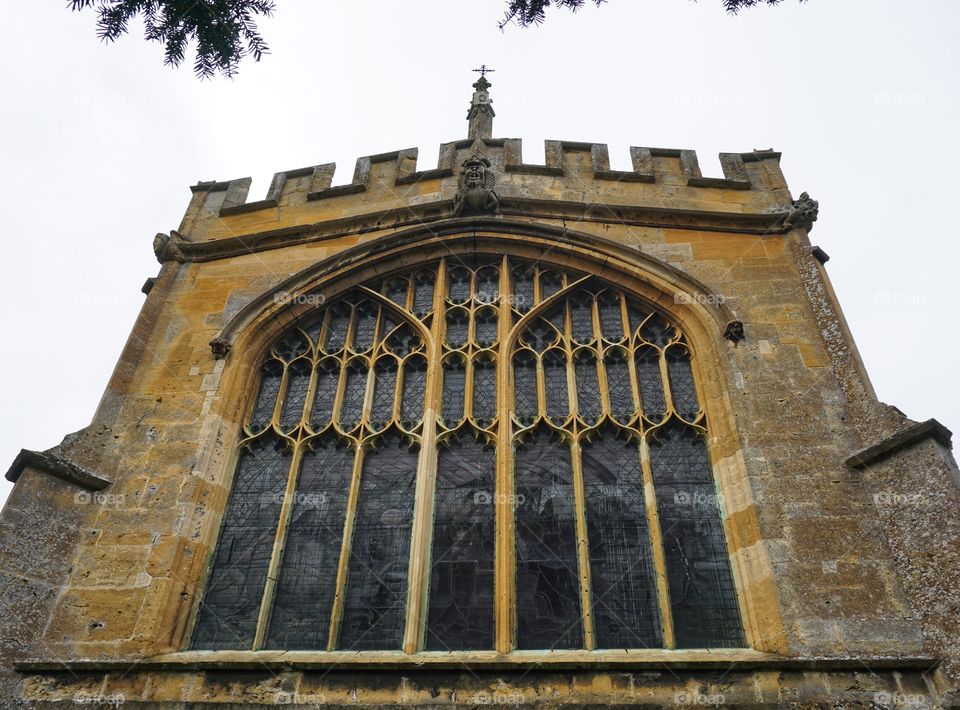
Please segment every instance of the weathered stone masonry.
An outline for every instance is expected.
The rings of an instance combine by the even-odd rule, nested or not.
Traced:
[[[723,178],[703,177],[693,150],[631,148],[632,171],[611,171],[606,145],[547,140],[544,164],[525,163],[520,139],[492,139],[492,110],[472,112],[469,138],[442,144],[436,169],[418,170],[416,148],[362,157],[349,184],[333,186],[333,163],[276,173],[264,200],[247,202],[250,178],[197,184],[179,228],[153,240],[161,266],[91,425],[49,451],[21,453],[6,476],[17,483],[0,517],[0,580],[3,584],[0,693],[10,707],[122,702],[151,707],[282,704],[376,705],[491,704],[642,704],[653,706],[710,701],[750,707],[870,707],[908,703],[947,706],[960,703],[960,477],[950,451],[950,433],[933,420],[919,424],[876,399],[823,267],[825,256],[807,238],[818,208],[806,195],[794,201],[780,170],[780,154],[770,150],[720,154]],[[187,650],[189,634],[230,489],[240,419],[249,406],[260,355],[272,337],[315,307],[309,293],[329,297],[391,268],[409,270],[440,255],[503,252],[598,274],[675,315],[692,337],[711,417],[711,451],[748,645],[725,653],[669,650],[557,656],[530,666],[519,658],[494,654],[467,663],[444,658],[362,658],[305,652],[204,652]],[[475,214],[455,208],[461,165],[481,155],[496,178],[497,208]]]

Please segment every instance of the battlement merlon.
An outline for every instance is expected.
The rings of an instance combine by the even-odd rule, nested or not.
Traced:
[[[607,144],[546,140],[544,164],[524,163],[521,139],[474,138],[441,144],[437,168],[417,171],[418,149],[414,148],[361,157],[356,162],[352,182],[332,187],[335,164],[329,163],[276,173],[263,200],[247,202],[251,179],[247,177],[223,182],[201,182],[191,188],[193,196],[178,231],[186,241],[193,241],[259,231],[303,221],[310,222],[387,210],[413,203],[451,200],[456,190],[457,177],[462,161],[476,152],[488,158],[497,176],[497,192],[503,197],[561,201],[576,193],[587,203],[663,208],[676,207],[694,211],[768,214],[790,209],[791,197],[779,165],[780,153],[770,150],[756,150],[746,153],[723,153],[719,155],[723,177],[703,177],[695,150],[630,147],[632,170],[611,170]]]

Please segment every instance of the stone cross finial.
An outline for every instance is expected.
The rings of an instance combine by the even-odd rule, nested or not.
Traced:
[[[481,77],[473,84],[475,90],[473,94],[470,107],[467,116],[468,122],[468,138],[474,139],[479,138],[491,138],[493,117],[495,116],[488,90],[493,85],[486,79],[485,74],[495,71],[488,68],[484,65],[472,71],[481,73]]]

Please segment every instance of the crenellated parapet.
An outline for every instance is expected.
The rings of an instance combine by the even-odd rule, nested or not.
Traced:
[[[780,153],[770,150],[719,154],[723,177],[704,177],[694,150],[641,147],[630,147],[631,170],[611,170],[607,144],[546,140],[543,164],[525,162],[521,139],[475,138],[441,144],[436,168],[418,170],[418,149],[412,148],[361,157],[356,161],[351,182],[333,186],[336,165],[327,163],[276,173],[263,200],[247,201],[251,181],[249,177],[223,182],[202,182],[192,187],[193,197],[178,232],[186,242],[215,240],[377,215],[394,221],[393,212],[400,211],[417,219],[428,213],[431,220],[451,215],[462,163],[475,154],[489,161],[503,210],[532,209],[540,216],[554,214],[560,219],[589,219],[589,214],[578,214],[577,205],[618,214],[644,209],[704,215],[702,221],[721,216],[724,228],[739,217],[763,215],[761,221],[752,220],[748,231],[782,231],[794,225],[786,218],[794,204],[779,166]],[[693,228],[711,228],[686,220]]]

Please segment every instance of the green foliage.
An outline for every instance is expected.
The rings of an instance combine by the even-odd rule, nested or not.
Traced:
[[[146,40],[163,43],[166,65],[178,66],[183,62],[188,44],[196,42],[195,74],[202,79],[219,74],[230,77],[236,74],[240,61],[248,55],[259,61],[269,50],[254,21],[255,15],[271,16],[275,8],[273,0],[68,0],[74,12],[92,8],[98,13],[98,37],[110,43],[127,33],[130,21],[142,15]],[[501,29],[512,22],[525,27],[543,22],[550,6],[576,11],[589,1],[598,6],[607,0],[507,0],[507,11],[500,25]],[[739,10],[763,4],[776,5],[783,0],[722,0],[725,10],[735,15]]]
[[[507,0],[507,11],[500,25],[501,29],[511,22],[515,22],[522,27],[525,27],[543,22],[547,8],[551,6],[576,11],[586,4],[587,0]],[[734,15],[742,9],[764,4],[769,5],[779,5],[783,0],[722,0],[725,10]],[[607,0],[589,0],[598,6],[602,4]]]
[[[98,37],[110,43],[126,33],[130,21],[142,14],[146,40],[162,43],[165,48],[164,64],[178,67],[184,59],[188,44],[196,42],[195,74],[201,78],[208,78],[218,73],[228,77],[235,76],[240,61],[248,55],[259,61],[269,50],[254,21],[256,15],[270,16],[274,10],[274,0],[70,0],[71,9],[78,11],[93,7],[98,13]]]

